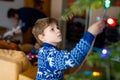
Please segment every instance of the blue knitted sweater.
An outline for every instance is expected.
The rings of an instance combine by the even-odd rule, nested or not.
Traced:
[[[38,56],[38,69],[36,77],[36,80],[62,80],[64,79],[63,75],[63,71],[66,69],[71,68],[80,64],[85,58],[89,50],[94,39],[94,37],[91,33],[87,32],[86,32],[79,42],[80,43],[77,43],[75,47],[70,51],[69,52],[65,50],[58,50],[57,47],[52,45],[48,43],[44,43],[43,47],[39,49]]]

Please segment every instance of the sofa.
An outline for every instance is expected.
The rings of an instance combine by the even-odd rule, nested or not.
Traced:
[[[35,75],[36,72],[36,67],[34,71],[33,64],[32,66],[31,64],[24,53],[25,52],[15,50],[1,49],[0,50],[0,80],[26,80],[26,79],[22,78],[22,76],[30,76],[28,75],[23,75],[27,73],[28,74],[32,74],[34,72],[34,75],[32,75],[32,78],[34,78],[34,79],[27,79],[29,80],[34,80],[35,79],[35,78],[36,73]]]

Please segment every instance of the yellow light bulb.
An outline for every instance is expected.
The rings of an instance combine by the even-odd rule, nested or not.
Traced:
[[[100,72],[93,72],[93,76],[100,76]]]

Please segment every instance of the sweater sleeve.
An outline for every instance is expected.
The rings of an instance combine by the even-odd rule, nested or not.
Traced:
[[[75,47],[69,52],[64,50],[59,51],[57,55],[55,57],[55,63],[54,68],[60,70],[70,68],[78,65],[82,63],[82,62],[85,58],[91,47],[93,41],[95,37],[90,33],[88,32],[86,32],[79,42],[80,43],[77,43]]]

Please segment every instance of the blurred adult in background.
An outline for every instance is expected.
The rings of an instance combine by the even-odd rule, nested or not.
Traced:
[[[7,13],[7,17],[15,20],[15,23],[13,27],[14,29],[18,29],[16,30],[14,30],[11,34],[11,35],[20,34],[22,33],[23,41],[23,43],[27,43],[34,44],[36,41],[32,34],[32,30],[33,26],[37,19],[44,18],[47,16],[42,12],[39,11],[33,8],[23,7],[22,8],[16,9],[10,8]]]

